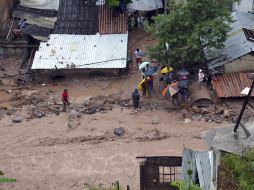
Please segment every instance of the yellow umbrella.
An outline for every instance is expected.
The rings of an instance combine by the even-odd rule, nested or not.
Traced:
[[[163,68],[160,72],[161,74],[168,73],[173,71],[173,68],[171,67],[167,67]]]
[[[142,85],[145,81],[145,79],[144,79],[137,85],[137,89],[140,91],[142,91]]]

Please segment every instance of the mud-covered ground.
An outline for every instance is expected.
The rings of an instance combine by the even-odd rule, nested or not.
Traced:
[[[136,113],[132,107],[131,94],[142,77],[135,66],[131,64],[131,70],[128,76],[110,79],[99,77],[84,78],[70,77],[57,81],[53,85],[43,81],[43,85],[35,85],[29,88],[0,87],[0,170],[5,171],[5,176],[17,179],[16,183],[0,184],[0,190],[85,190],[84,183],[109,185],[118,179],[124,190],[128,184],[132,190],[139,190],[139,166],[140,160],[136,160],[136,156],[174,156],[182,154],[183,146],[197,150],[207,150],[206,146],[200,137],[200,132],[216,127],[224,126],[223,122],[218,124],[208,117],[204,119],[203,116],[211,112],[212,117],[216,113],[216,120],[224,121],[224,119],[230,111],[217,110],[213,108],[205,109],[178,109],[172,105],[170,101],[159,94],[158,75],[155,76],[155,87],[151,98],[141,97],[141,109]],[[144,46],[154,42],[145,34],[138,35],[130,32],[129,53],[134,51],[138,47],[144,50]],[[62,112],[61,93],[64,88],[69,88],[70,100],[71,104],[67,112]],[[124,133],[121,137],[114,135],[114,128],[124,127]]]
[[[17,179],[17,183],[0,184],[0,189],[7,190],[45,190],[58,189],[65,190],[84,189],[84,183],[95,184],[101,183],[107,185],[118,179],[124,188],[128,183],[133,190],[139,189],[139,161],[135,157],[140,156],[166,155],[171,156],[182,154],[183,147],[188,147],[197,150],[205,150],[207,147],[200,137],[201,132],[218,126],[214,123],[210,123],[203,121],[187,120],[183,117],[187,114],[181,110],[176,111],[169,101],[161,96],[158,91],[158,84],[156,84],[152,98],[141,98],[141,110],[137,112],[133,110],[130,97],[133,89],[141,78],[138,72],[134,71],[131,76],[117,79],[105,79],[95,78],[69,82],[61,81],[53,85],[37,86],[27,89],[1,88],[0,95],[0,119],[0,169],[5,172],[5,176]],[[62,112],[60,95],[63,88],[68,88],[71,100],[71,105],[66,112]],[[114,134],[114,128],[123,127],[125,131],[124,135],[119,137]],[[17,116],[22,120],[19,124],[11,121]]]

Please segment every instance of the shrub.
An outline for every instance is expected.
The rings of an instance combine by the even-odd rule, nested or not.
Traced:
[[[253,179],[254,173],[254,150],[250,150],[252,151],[247,152],[245,156],[243,156],[232,154],[227,153],[223,156],[221,161],[222,167],[223,167],[232,172],[233,176],[237,182],[241,190],[253,190],[254,188],[254,177]]]

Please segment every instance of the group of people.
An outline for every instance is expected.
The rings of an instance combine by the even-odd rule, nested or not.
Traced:
[[[153,89],[153,76],[151,75],[149,76],[143,76],[144,78],[142,82],[141,83],[141,87],[143,96],[147,96],[151,97]]]

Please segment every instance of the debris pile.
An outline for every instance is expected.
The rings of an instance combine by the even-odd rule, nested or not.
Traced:
[[[237,108],[229,105],[223,105],[223,106],[203,107],[198,107],[194,106],[189,108],[189,115],[185,117],[192,119],[193,120],[197,120],[209,122],[223,123],[224,121],[231,122],[235,122],[237,119],[240,112],[241,107]],[[243,119],[247,121],[251,114],[247,112],[246,112]]]
[[[146,142],[157,141],[166,139],[170,137],[171,135],[164,132],[159,131],[158,129],[154,129],[154,130],[147,131],[145,135],[140,137],[140,136],[135,138],[136,141],[139,142]]]

